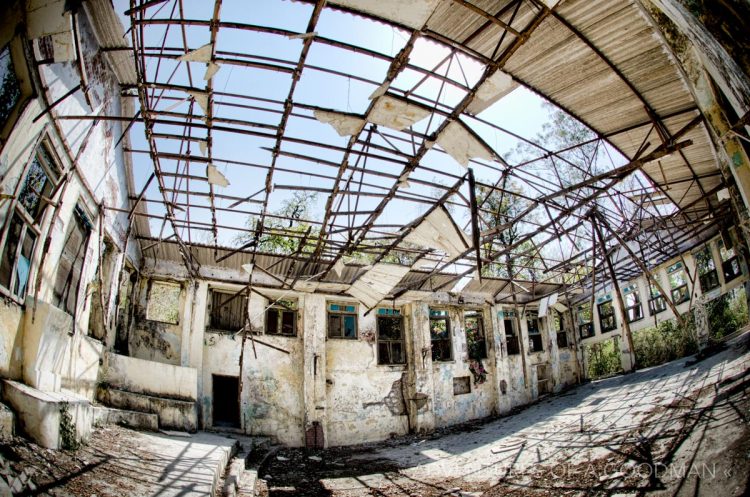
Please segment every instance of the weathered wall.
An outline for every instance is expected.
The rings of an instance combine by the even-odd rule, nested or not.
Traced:
[[[193,368],[171,365],[124,356],[108,352],[105,357],[105,363],[100,376],[100,381],[112,387],[132,392],[155,396],[162,396],[175,399],[197,400],[197,371]]]
[[[395,434],[399,435],[408,433],[408,422],[405,403],[405,385],[402,379],[406,372],[406,365],[377,365],[376,316],[374,312],[364,315],[365,308],[359,305],[359,340],[327,338],[325,345],[326,349],[325,378],[326,386],[326,419],[329,446],[344,445],[386,439]],[[336,299],[337,303],[346,300]]]
[[[132,357],[152,361],[178,365],[181,361],[181,353],[184,318],[184,311],[187,300],[187,283],[183,281],[163,278],[141,278],[139,282],[138,299],[134,304],[133,321],[128,340],[129,352]],[[179,284],[181,287],[178,307],[179,311],[178,320],[175,324],[148,319],[147,314],[150,296],[150,290],[153,285],[160,282]]]

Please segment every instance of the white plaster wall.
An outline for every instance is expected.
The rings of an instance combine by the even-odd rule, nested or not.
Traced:
[[[435,423],[436,427],[446,426],[488,416],[497,411],[495,391],[490,380],[497,372],[491,359],[494,348],[492,343],[488,344],[488,359],[482,361],[485,368],[488,372],[488,381],[482,384],[475,384],[469,365],[463,314],[465,307],[447,307],[451,325],[453,360],[445,362],[433,362],[432,367],[433,374]],[[467,394],[454,395],[453,388],[453,378],[466,376],[470,377],[471,387],[471,392]],[[486,336],[490,337],[494,334],[490,328],[493,322],[488,318],[487,313],[483,313]]]
[[[105,366],[102,375],[102,380],[114,388],[150,395],[191,400],[197,400],[197,369],[172,365],[125,356],[107,352],[105,359]]]
[[[406,366],[377,365],[377,344],[364,339],[364,335],[376,337],[376,319],[375,310],[365,317],[363,305],[359,305],[358,326],[359,336],[356,340],[327,338],[325,375],[326,383],[326,414],[328,442],[331,446],[353,444],[385,439],[394,434],[400,435],[408,432],[408,422],[405,406],[405,392],[402,378],[406,372]]]

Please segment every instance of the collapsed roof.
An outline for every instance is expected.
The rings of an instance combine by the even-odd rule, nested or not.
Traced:
[[[237,267],[251,263],[292,287],[300,281],[334,284],[374,305],[385,296],[455,288],[491,294],[498,301],[528,301],[552,292],[590,287],[592,272],[603,271],[605,256],[615,263],[618,279],[626,280],[639,274],[620,242],[625,243],[651,267],[714,236],[731,215],[729,203],[718,199],[725,185],[707,128],[679,68],[658,31],[637,1],[534,0],[300,1],[272,1],[249,10],[244,2],[137,1],[114,3],[128,30],[126,36],[99,34],[120,79],[124,97],[135,102],[135,115],[121,116],[129,125],[135,187],[131,193],[141,247],[146,257],[179,260],[194,274],[202,266]],[[552,129],[526,124],[525,112],[538,117],[541,98],[551,103],[559,120]],[[107,2],[98,1],[90,9],[106,18]],[[604,243],[597,242],[596,228],[603,233]]]

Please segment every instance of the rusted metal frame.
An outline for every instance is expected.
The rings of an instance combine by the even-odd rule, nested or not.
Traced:
[[[504,30],[497,43],[495,47],[491,56],[491,59],[494,59],[502,46],[504,42],[508,32],[508,30]],[[514,8],[508,23],[510,26],[516,18],[523,2],[524,1],[520,0],[515,4],[515,8]],[[510,9],[512,3],[509,3],[506,8]]]
[[[165,49],[165,43],[171,26],[167,26],[164,33],[159,50],[160,53],[163,53]],[[176,0],[173,5],[170,17],[173,17],[178,4],[181,8],[182,6],[181,0]],[[157,62],[157,66],[155,70],[155,78],[158,78],[161,66],[161,58]],[[168,82],[170,82],[176,73],[177,67],[175,68],[167,79]],[[154,108],[158,104],[164,92],[162,91],[154,104]],[[153,90],[151,96],[153,99],[155,96],[155,90]],[[192,78],[189,77],[190,83],[192,86]],[[184,31],[183,27],[183,40],[185,40]],[[144,48],[141,48],[142,53]],[[183,42],[187,45],[186,41]]]
[[[666,293],[660,283],[653,275],[646,265],[633,251],[622,238],[617,231],[612,228],[607,221],[597,214],[598,217],[603,225],[617,241],[621,247],[625,249],[631,259],[639,268],[643,275],[645,275],[648,281],[652,282],[656,286],[660,293],[667,303],[679,322],[680,326],[684,326],[684,321],[673,302],[670,295]]]
[[[663,143],[673,143],[675,139],[671,135],[669,131],[653,110],[648,106],[645,111],[653,121],[656,130]],[[690,172],[701,193],[705,196],[705,190],[697,177],[695,170],[683,152],[679,151],[678,153]],[[673,203],[679,207],[680,202],[682,202],[690,189],[689,187],[681,198],[676,202],[666,188],[657,184],[664,194],[673,201]],[[689,124],[694,126],[702,122],[702,116],[698,116],[701,118],[695,118]],[[685,126],[681,131],[687,132]],[[711,208],[710,202],[706,203]]]
[[[299,243],[296,249],[292,255],[292,262],[286,272],[285,278],[289,278],[296,266],[297,258],[303,251],[308,239],[311,232],[311,226],[308,227],[302,239]],[[289,287],[293,287],[293,282]]]
[[[315,36],[315,42],[350,51],[354,53],[361,54],[387,61],[393,60],[390,56],[367,48],[320,36]],[[218,22],[218,28],[244,30],[276,35],[287,37],[300,34],[294,31],[263,26],[223,21]],[[155,19],[147,21],[147,24],[176,24],[195,26],[209,26],[209,22],[204,20],[184,19]],[[260,59],[274,60],[291,64],[293,62],[275,58],[234,52],[220,51],[219,55],[243,55]],[[407,64],[406,68],[429,77],[442,78],[417,65]],[[469,88],[455,80],[448,78],[445,82],[465,91]],[[154,50],[158,47],[145,47],[146,50]],[[167,50],[174,50],[168,47]],[[406,30],[410,32],[411,28]],[[361,17],[360,13],[356,14]]]
[[[281,59],[276,59],[271,57],[255,56],[248,54],[242,54],[238,53],[235,55],[241,55],[248,58],[269,60],[277,62],[276,64],[264,62],[256,62],[249,60],[245,60],[238,58],[228,58],[215,56],[212,60],[227,65],[231,65],[287,73],[293,73],[295,69],[286,66],[291,62]],[[148,58],[154,58],[159,60],[164,59],[176,60],[185,53],[152,53],[148,51],[143,51],[143,55]],[[321,70],[328,70],[321,67]],[[169,50],[178,50],[173,48]]]
[[[262,208],[262,212],[253,239],[256,243],[254,247],[254,253],[257,252],[258,243],[265,228],[265,218],[267,213],[269,197],[272,191],[272,183],[274,171],[278,158],[278,153],[281,148],[282,142],[289,116],[292,110],[293,95],[304,68],[306,59],[313,41],[312,37],[304,39],[303,46],[298,61],[297,66],[293,73],[289,92],[284,105],[284,112],[281,118],[278,128],[274,148],[272,154],[271,164],[266,176],[265,185],[265,195]],[[324,7],[326,0],[318,0],[316,3],[307,26],[307,32],[313,32]],[[254,255],[251,262],[255,261]]]
[[[382,253],[372,262],[372,266],[378,263],[392,251],[397,249],[398,244],[402,242],[421,222],[436,210],[440,208],[449,197],[456,193],[470,175],[470,173],[466,173],[463,177],[458,180],[455,184],[438,199],[434,200],[432,206],[425,211],[422,215],[417,218],[403,229],[394,239],[389,245],[384,247]],[[358,279],[358,277],[349,283],[352,284]],[[323,276],[327,275],[327,271]]]
[[[606,249],[605,240],[597,221],[597,217],[593,211],[591,217],[592,226],[598,238],[604,260],[607,266],[614,289],[616,300],[622,316],[622,325],[627,342],[631,364],[631,371],[636,370],[635,361],[635,354],[630,325],[628,320],[624,302],[624,298],[618,282],[614,267],[608,254]]]
[[[55,107],[61,103],[66,99],[75,93],[83,88],[80,83],[60,97],[50,104],[49,104],[38,114],[31,121],[35,123],[40,119],[52,111]]]
[[[148,112],[144,112],[143,116],[147,141],[148,141],[154,168],[156,178],[165,203],[165,208],[167,215],[165,219],[169,218],[171,224],[177,240],[180,246],[180,251],[189,274],[193,277],[197,275],[196,261],[194,261],[191,254],[178,234],[175,223],[175,218],[173,210],[169,204],[164,189],[164,183],[163,179],[160,175],[160,169],[159,160],[156,155],[157,151],[155,140],[150,136],[153,126]],[[136,29],[131,30],[132,45],[137,71],[140,76],[139,78],[142,82],[145,75],[145,60],[139,52],[138,47],[143,45],[144,37],[143,29],[137,34]],[[142,109],[150,109],[148,98],[145,89],[142,85],[138,85],[138,94]],[[131,15],[131,25],[134,26],[135,14],[135,10]],[[136,0],[130,0],[131,10],[136,6]],[[143,13],[143,9],[138,12],[142,19]]]
[[[131,8],[125,11],[124,15],[131,17],[131,23],[132,19],[136,13],[143,15],[143,11],[155,5],[158,5],[169,0],[148,0],[144,2],[142,1],[140,5],[134,7],[135,1],[131,0]]]
[[[354,166],[358,167],[361,160],[363,161],[360,173],[360,179],[357,185],[357,192],[361,192],[363,184],[364,176],[367,165],[367,160],[369,156],[368,152],[371,145],[371,141],[373,130],[377,128],[374,125],[369,127],[366,139],[362,147],[362,151],[358,156]],[[341,215],[340,210],[344,200],[344,195],[339,200],[335,208],[335,214],[332,214],[330,222],[333,225],[337,217]],[[348,190],[351,184],[352,178],[355,176],[353,171],[344,185],[344,190]],[[351,199],[352,195],[346,195],[346,199],[348,203],[347,208],[351,211]],[[350,230],[353,224],[353,218],[350,214],[347,219]],[[340,164],[329,161],[329,166],[338,168]],[[356,195],[355,210],[359,204],[360,196]],[[324,224],[323,231],[329,230]],[[332,180],[336,182],[336,178]]]
[[[332,212],[333,201],[338,194],[339,188],[339,184],[344,173],[348,166],[348,160],[351,152],[366,124],[364,122],[360,129],[352,135],[348,143],[340,166],[337,172],[337,177],[334,183],[334,187],[325,206],[325,211],[323,219],[323,227],[327,225]],[[419,30],[413,30],[409,39],[403,48],[392,61],[386,74],[383,84],[389,84],[393,82],[403,68],[408,62],[408,58],[419,35]],[[317,244],[313,252],[314,253],[313,260],[317,260],[320,255],[320,250],[321,244],[327,236],[324,229],[319,235]],[[367,117],[374,107],[377,99],[373,99],[370,103],[365,113]],[[328,269],[329,271],[343,254],[341,253],[331,261]],[[324,278],[328,271],[321,276]],[[391,193],[394,189],[395,188],[391,188]]]
[[[450,0],[454,3],[456,3],[468,9],[486,19],[491,23],[496,25],[506,31],[511,33],[517,37],[521,37],[522,34],[512,27],[501,20],[497,17],[492,15],[473,4],[465,0]]]
[[[622,177],[639,168],[646,162],[667,153],[677,147],[684,147],[692,142],[687,141],[670,147],[663,147],[643,158],[629,163],[606,173],[600,174],[571,187],[565,190],[578,189],[603,179],[612,178],[604,188],[595,191],[582,199],[575,205],[563,211],[560,215],[565,215],[586,205],[602,194],[606,189],[620,181]],[[503,249],[487,257],[488,261],[493,261],[502,255],[509,254],[512,250],[521,245],[544,229],[548,228],[554,223],[548,222],[530,235],[525,235]],[[492,240],[496,234],[506,229],[529,213],[532,209],[527,208],[512,220],[483,233],[482,243]],[[469,274],[471,270],[452,277],[450,281],[442,285],[439,289]],[[433,274],[441,271],[450,264],[446,264],[434,268]],[[461,254],[458,258],[464,257],[472,250],[470,249]],[[551,196],[551,198],[565,193],[559,192]],[[419,281],[414,283],[418,285],[424,281]],[[577,229],[576,225],[571,229]]]
[[[506,62],[525,41],[532,32],[541,24],[549,12],[541,11],[523,32],[527,35],[516,39],[514,43],[508,48],[497,62],[488,67],[483,75],[473,88],[455,108],[431,136],[435,138],[452,122],[459,117],[472,101],[477,90],[484,82],[502,68]],[[376,209],[376,213],[371,216],[359,232],[354,243],[348,244],[348,247],[356,247],[364,238],[387,203],[390,197],[385,197]],[[401,176],[408,176],[415,168],[429,149],[424,142],[417,153],[404,168]],[[328,271],[343,254],[343,251],[330,263]],[[395,195],[397,184],[392,186],[390,194]]]
[[[214,100],[213,91],[213,79],[210,77],[206,84],[206,91],[208,95],[208,103],[206,111],[206,122],[207,126],[206,137],[206,154],[210,165],[212,158],[212,129]],[[216,41],[222,0],[214,0],[214,6],[210,29],[211,57],[212,62],[216,57]],[[215,197],[216,197],[214,186],[211,182],[208,182],[209,188],[209,199],[212,222],[212,232],[214,239],[214,258],[216,258],[218,251],[218,234]],[[183,23],[182,28],[183,36],[185,32],[185,27]],[[186,62],[189,70],[189,62]],[[187,46],[185,43],[185,49],[187,50]],[[182,0],[180,2],[182,6]]]
[[[132,219],[134,213],[144,196],[148,188],[155,177],[155,173],[152,173],[149,177],[145,184],[140,193],[135,200],[128,214],[128,220]]]

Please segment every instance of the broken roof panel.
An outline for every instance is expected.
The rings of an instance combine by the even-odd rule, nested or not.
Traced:
[[[423,219],[404,239],[405,242],[414,244],[425,248],[432,249],[437,248],[447,253],[451,259],[459,256],[472,246],[466,234],[460,230],[445,207],[440,206]]]
[[[390,293],[409,271],[410,267],[384,263],[380,263],[375,265],[355,282],[346,292],[356,298],[365,305],[368,309],[372,309]]]

